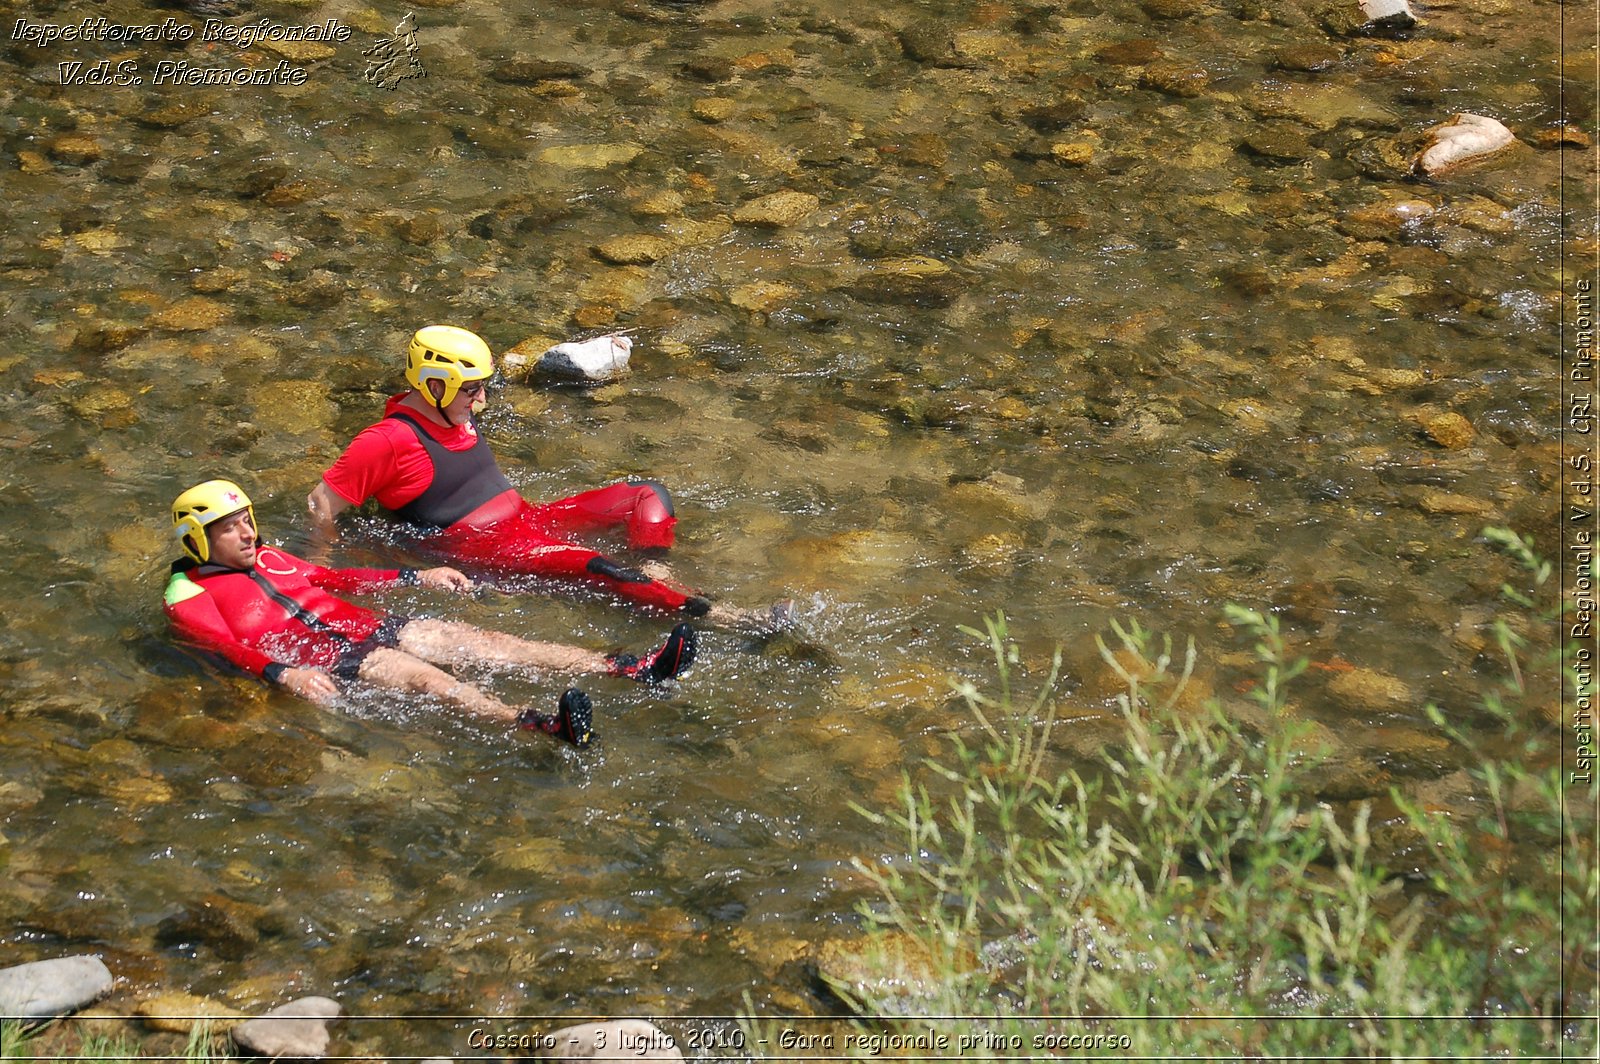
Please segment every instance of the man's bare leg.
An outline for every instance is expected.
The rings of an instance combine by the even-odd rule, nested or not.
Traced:
[[[751,635],[766,636],[783,631],[793,626],[795,605],[791,598],[765,608],[742,608],[722,602],[713,602],[704,619],[707,623],[721,628]]]
[[[592,707],[588,696],[575,687],[564,692],[553,715],[529,710],[520,711],[470,684],[461,681],[433,665],[401,650],[390,648],[379,648],[366,655],[358,674],[360,678],[375,685],[412,692],[430,694],[455,704],[474,715],[540,731],[581,748],[589,745],[592,738]]]
[[[465,660],[493,664],[520,665],[569,673],[605,673],[610,671],[610,663],[604,654],[569,645],[525,640],[508,634],[482,629],[466,623],[428,619],[415,619],[404,625],[398,633],[398,649],[426,662],[449,663]]]
[[[435,696],[452,703],[477,716],[509,723],[518,722],[519,710],[402,649],[378,648],[369,653],[363,661],[358,674],[361,679],[379,686]]]

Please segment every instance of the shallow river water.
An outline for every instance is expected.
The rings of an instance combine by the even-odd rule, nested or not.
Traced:
[[[0,146],[8,219],[0,229],[0,490],[0,941],[15,960],[100,951],[122,979],[112,1008],[178,989],[253,1010],[303,992],[336,996],[352,1014],[707,1014],[826,1011],[807,962],[820,942],[852,935],[870,891],[852,861],[904,860],[903,846],[850,808],[891,804],[899,780],[970,727],[945,678],[985,678],[985,647],[957,629],[1003,609],[1036,677],[1063,644],[1064,765],[1100,741],[1113,692],[1091,642],[1116,617],[1199,639],[1214,692],[1232,697],[1240,644],[1220,622],[1225,602],[1277,609],[1313,662],[1296,704],[1340,739],[1328,798],[1350,801],[1458,773],[1461,757],[1429,727],[1422,705],[1466,706],[1490,670],[1485,629],[1508,569],[1477,537],[1485,524],[1509,524],[1554,547],[1560,416],[1556,350],[1563,258],[1592,271],[1595,248],[1561,206],[1593,200],[1592,84],[1558,102],[1562,83],[1594,69],[1593,41],[1560,54],[1561,4],[1428,3],[1414,31],[1362,32],[1353,4],[1268,0],[1021,3],[461,2],[264,4],[225,23],[300,27],[337,19],[350,39],[321,43],[19,40],[15,24],[205,22],[178,8],[38,1],[6,4]],[[405,337],[432,320],[476,328],[498,352],[629,328],[636,342],[631,376],[589,391],[508,374],[484,421],[509,476],[535,500],[638,474],[664,480],[679,500],[678,576],[742,605],[796,598],[799,630],[767,642],[710,630],[700,664],[673,690],[591,680],[601,741],[586,753],[454,718],[427,704],[355,693],[332,713],[205,664],[169,642],[161,613],[171,497],[195,480],[228,475],[250,490],[267,535],[306,550],[303,495],[399,383]],[[668,625],[594,599],[494,589],[464,600],[413,590],[380,596],[384,606],[592,646],[643,648]],[[1432,182],[1406,175],[1425,130],[1465,110],[1499,117],[1521,143],[1490,165]],[[422,75],[382,87],[364,54],[411,10]],[[373,1034],[377,1052],[461,1053],[462,1020]],[[397,556],[381,518],[353,517],[331,560],[356,565]],[[161,65],[305,72],[302,84],[202,86]],[[560,677],[482,677],[510,699],[550,700]],[[132,84],[65,84],[104,58]]]

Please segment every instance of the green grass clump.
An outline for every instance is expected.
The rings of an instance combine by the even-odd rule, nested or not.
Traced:
[[[1291,655],[1274,616],[1231,606],[1227,620],[1252,640],[1260,674],[1247,707],[1179,700],[1196,661],[1192,643],[1180,652],[1141,628],[1115,626],[1101,657],[1121,677],[1124,737],[1082,771],[1055,769],[1053,671],[1032,700],[1012,692],[1019,657],[1000,616],[978,633],[993,649],[998,691],[957,685],[982,732],[933,769],[945,779],[940,799],[907,779],[897,811],[866,815],[899,830],[914,860],[869,868],[883,897],[868,913],[878,956],[920,954],[934,976],[835,988],[888,1031],[939,1031],[964,1059],[1035,1055],[1335,1058],[1575,1056],[1591,1060],[1595,1051],[1595,789],[1563,784],[1558,726],[1530,711],[1526,675],[1551,668],[1554,650],[1526,661],[1518,623],[1495,626],[1511,676],[1487,695],[1471,729],[1458,727],[1429,705],[1432,722],[1468,752],[1472,813],[1431,809],[1396,791],[1412,875],[1390,874],[1376,858],[1370,804],[1338,810],[1316,801],[1309,776],[1324,753],[1288,707],[1286,691],[1306,665]],[[1523,563],[1532,586],[1512,601],[1528,611],[1550,572],[1514,534],[1492,530],[1488,538]]]
[[[229,1059],[209,1021],[200,1020],[191,1025],[182,1055],[145,1055],[136,1040],[126,1035],[85,1034],[80,1039],[71,1029],[73,1020],[49,1020],[27,1027],[15,1021],[0,1021],[0,1061],[45,1060],[69,1060],[77,1064],[111,1064],[139,1060],[172,1060],[190,1064],[214,1064]],[[78,1042],[75,1049],[61,1048],[74,1041]],[[49,1043],[50,1048],[40,1048],[39,1042]]]

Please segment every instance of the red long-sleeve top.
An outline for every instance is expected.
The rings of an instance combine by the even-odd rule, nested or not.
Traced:
[[[175,563],[165,591],[165,612],[178,636],[259,677],[271,666],[331,668],[350,645],[370,637],[385,618],[383,614],[354,605],[330,593],[334,591],[360,591],[398,583],[407,571],[392,569],[331,569],[315,565],[276,547],[264,546],[258,549],[252,572],[186,561]],[[277,601],[257,581],[257,577],[321,622],[310,625],[288,606]]]

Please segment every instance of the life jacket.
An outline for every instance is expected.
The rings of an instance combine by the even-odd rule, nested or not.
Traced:
[[[322,584],[348,589],[393,576],[392,571],[368,570],[327,570],[268,545],[258,548],[254,569],[242,570],[185,560],[175,563],[165,594],[166,612],[191,638],[225,652],[229,641],[295,664],[326,665],[351,645],[370,636],[380,626],[384,615],[359,607],[325,590]],[[197,609],[202,595],[215,611]]]
[[[433,476],[427,490],[395,512],[415,525],[439,528],[449,527],[503,493],[513,490],[513,486],[500,470],[487,443],[480,433],[473,446],[463,451],[452,451],[438,442],[421,422],[406,411],[396,410],[387,416],[410,425],[433,464]]]

